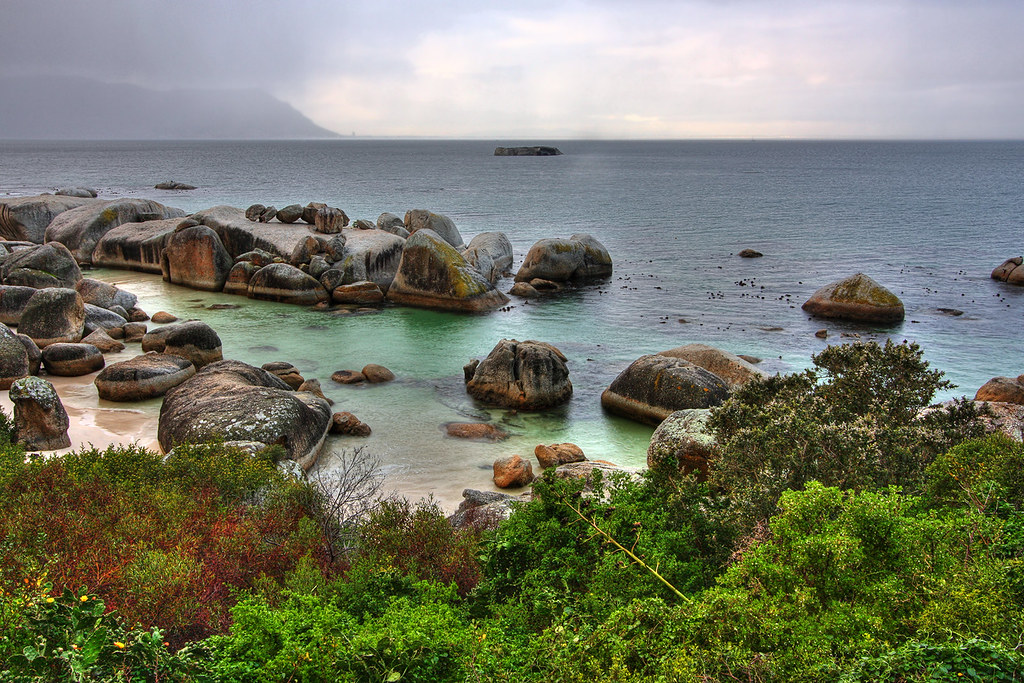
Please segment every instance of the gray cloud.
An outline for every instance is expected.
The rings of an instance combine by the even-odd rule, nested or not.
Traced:
[[[1012,0],[968,4],[947,0],[812,2],[805,0],[748,0],[520,1],[494,5],[465,0],[436,3],[301,1],[180,0],[172,3],[149,0],[7,0],[0,32],[0,75],[56,73],[160,87],[260,87],[286,99],[327,127],[367,134],[549,137],[583,135],[619,137],[787,136],[896,137],[1024,137],[1024,123],[1017,114],[1024,102],[1024,50],[1017,34],[1024,21],[1024,4]]]

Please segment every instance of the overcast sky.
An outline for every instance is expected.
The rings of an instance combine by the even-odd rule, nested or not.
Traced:
[[[416,2],[373,0],[4,0],[0,20],[0,75],[72,74],[159,88],[259,87],[293,104],[320,125],[345,134],[480,137],[501,139],[770,137],[829,138],[1024,138],[1024,2],[1018,0],[807,1],[803,0],[543,0]]]

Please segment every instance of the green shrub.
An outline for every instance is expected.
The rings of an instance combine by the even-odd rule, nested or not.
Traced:
[[[970,682],[977,683],[1016,682],[1024,680],[1024,656],[1014,650],[998,644],[979,639],[970,639],[960,643],[934,643],[911,641],[898,648],[875,657],[864,658],[841,677],[841,683],[909,683]]]
[[[986,511],[1006,515],[1013,511],[1024,511],[1024,479],[1021,475],[1024,470],[1024,444],[1015,441],[1000,431],[980,439],[970,440],[954,447],[937,458],[927,469],[927,478],[926,492],[930,502],[937,506],[963,506],[968,505],[981,512]]]
[[[801,489],[810,481],[856,490],[898,485],[913,493],[921,486],[925,467],[940,453],[968,438],[982,434],[973,404],[962,400],[922,414],[937,390],[951,387],[940,372],[930,370],[917,344],[887,342],[883,347],[873,342],[829,347],[813,357],[814,368],[796,374],[749,382],[713,413],[708,425],[716,435],[718,445],[711,461],[711,480],[731,497],[739,527],[748,532],[778,511],[777,503],[784,490]]]

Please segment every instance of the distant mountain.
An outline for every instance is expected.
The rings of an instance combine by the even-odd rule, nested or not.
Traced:
[[[0,80],[0,139],[298,139],[339,137],[337,133],[318,126],[289,104],[259,90],[156,90],[137,86],[66,77],[7,77]]]

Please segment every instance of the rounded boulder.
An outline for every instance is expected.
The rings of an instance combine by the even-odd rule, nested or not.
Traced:
[[[601,401],[605,409],[637,421],[657,425],[675,411],[693,408],[709,408],[720,404],[728,397],[729,387],[722,379],[710,372],[685,360],[658,355],[645,355],[635,361],[618,375],[602,394]]]
[[[43,368],[51,375],[74,377],[81,376],[95,372],[103,368],[105,363],[102,353],[98,348],[90,344],[80,343],[55,343],[47,346],[41,350]]]
[[[815,317],[839,319],[864,322],[889,324],[902,321],[905,316],[904,305],[896,295],[863,273],[858,273],[847,278],[821,287],[802,305],[803,310]]]
[[[473,361],[464,367],[466,390],[471,396],[485,403],[511,408],[532,410],[548,408],[566,402],[573,394],[566,357],[555,347],[546,343],[531,340],[520,342],[516,340],[502,339],[483,361]]]
[[[125,361],[111,364],[102,370],[94,381],[99,397],[105,400],[121,402],[140,401],[161,396],[196,374],[195,366],[188,360],[179,356],[162,353],[150,352]]]
[[[81,297],[74,289],[64,288],[51,288],[36,291],[27,303],[18,326],[19,332],[32,338],[40,348],[59,342],[79,342],[83,337],[86,317],[84,303]]]

